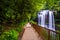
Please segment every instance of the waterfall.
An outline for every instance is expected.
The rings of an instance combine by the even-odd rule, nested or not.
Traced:
[[[55,31],[55,25],[53,12],[48,10],[44,10],[38,13],[38,25],[43,26],[41,27],[46,27],[47,28]]]
[[[54,16],[53,12],[48,10],[43,10],[39,12],[38,15],[38,25],[49,29],[55,31],[55,27]],[[54,37],[53,39],[52,40],[56,38],[54,36],[56,34],[52,32],[50,32],[53,36],[51,37]]]

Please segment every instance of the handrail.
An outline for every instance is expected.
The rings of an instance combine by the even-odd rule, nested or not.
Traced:
[[[43,29],[48,30],[48,40],[50,40],[50,31],[56,33],[60,35],[60,32],[56,31],[43,27],[42,27],[37,24],[29,23],[33,26],[34,24],[35,26],[43,28]]]
[[[60,32],[56,31],[43,27],[41,28],[43,28],[47,30],[48,30],[48,40],[50,40],[50,31],[55,33],[60,34]],[[41,27],[41,26],[40,25],[40,27]]]
[[[60,34],[60,32],[56,31],[43,27],[41,28],[43,28],[50,31],[54,32],[58,34]],[[40,27],[41,27],[41,26],[40,25]]]
[[[60,32],[49,29],[41,26],[40,27],[53,32],[60,34]],[[38,26],[40,25],[34,24]],[[32,24],[31,22],[30,24]]]

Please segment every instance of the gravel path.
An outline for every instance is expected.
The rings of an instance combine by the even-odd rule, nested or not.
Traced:
[[[21,40],[42,40],[41,37],[40,38],[38,34],[33,27],[32,27],[29,23],[25,25],[25,30]]]

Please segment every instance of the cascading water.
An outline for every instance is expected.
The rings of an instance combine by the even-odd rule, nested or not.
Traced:
[[[42,10],[42,11],[38,13],[38,25],[49,29],[55,31],[55,25],[53,12],[48,10]],[[56,33],[51,32],[52,34],[52,35]]]
[[[38,13],[38,25],[43,26],[41,27],[46,27],[47,28],[55,31],[55,27],[54,18],[53,12],[48,10],[44,10]]]

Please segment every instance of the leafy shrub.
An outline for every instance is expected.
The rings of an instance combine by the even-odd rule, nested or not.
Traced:
[[[24,21],[24,20],[20,22],[18,28],[17,26],[16,31],[21,32],[22,32],[24,26],[27,22],[28,21]]]
[[[0,36],[0,40],[18,40],[18,32],[14,30],[10,30],[6,32],[5,32]]]
[[[1,24],[0,27],[0,36],[2,34],[4,30],[3,31],[4,28]]]
[[[16,31],[21,32],[23,29],[23,27],[20,27],[16,28]]]
[[[34,24],[36,24],[38,23],[32,20],[30,22]]]

